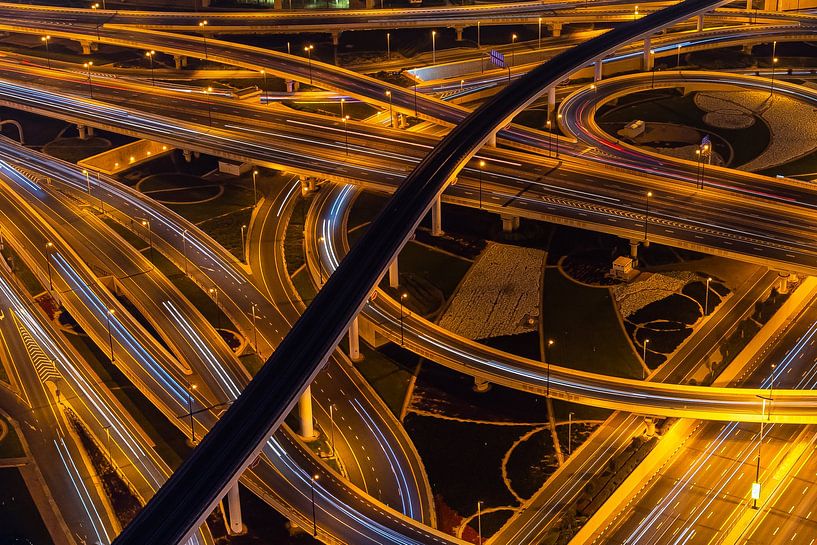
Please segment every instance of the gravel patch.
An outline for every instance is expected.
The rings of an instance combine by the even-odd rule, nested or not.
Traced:
[[[490,242],[469,271],[439,322],[439,326],[470,339],[480,339],[535,331],[538,326],[541,296],[541,272],[544,265],[545,251]]]

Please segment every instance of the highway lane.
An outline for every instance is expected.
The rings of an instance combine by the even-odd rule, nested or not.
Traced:
[[[743,512],[751,507],[750,488],[755,478],[760,429],[758,425],[702,423],[668,463],[627,504],[626,510],[619,512],[591,542],[596,543],[671,543],[707,544],[720,541]],[[757,367],[749,381],[771,390],[778,387],[794,387],[810,388],[817,384],[817,373],[813,365],[817,358],[817,326],[817,306],[813,299],[781,336],[758,357]],[[763,432],[760,469],[760,483],[768,482],[789,451],[812,434],[797,426],[766,425]],[[767,410],[774,411],[773,403]]]

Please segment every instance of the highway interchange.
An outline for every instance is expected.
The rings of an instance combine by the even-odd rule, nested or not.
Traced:
[[[468,123],[480,127],[453,159],[444,158],[422,200],[406,209],[413,219],[400,226],[404,241],[441,187],[462,171],[443,197],[446,201],[527,217],[588,226],[633,239],[648,222],[641,213],[644,187],[669,192],[669,180],[690,182],[693,165],[614,148],[594,127],[586,100],[597,100],[597,89],[583,88],[562,106],[561,126],[571,138],[563,140],[564,162],[524,151],[553,142],[547,134],[514,126],[498,135],[523,146],[521,151],[478,148],[498,128],[506,126],[515,113],[574,70],[609,53],[641,33],[713,8],[716,2],[688,2],[674,14],[669,10],[622,25],[623,32],[587,42],[586,54],[538,71],[551,78],[526,89],[524,77],[501,94],[520,94],[498,119],[421,94],[319,63],[209,40],[208,59],[306,82],[315,79],[320,87],[387,108],[386,89],[401,112],[450,125]],[[206,321],[141,254],[122,241],[93,212],[94,201],[81,208],[75,203],[89,196],[82,171],[10,143],[2,149],[5,234],[27,264],[45,283],[54,268],[56,296],[100,346],[106,346],[111,315],[115,331],[110,349],[142,391],[182,429],[189,395],[182,383],[195,383],[197,404],[222,407],[236,399],[250,377]],[[0,103],[84,123],[285,170],[392,192],[400,183],[395,203],[407,202],[405,185],[423,178],[416,169],[439,167],[430,158],[456,137],[439,138],[358,123],[350,136],[336,119],[242,105],[214,95],[190,103],[190,111],[171,106],[145,83],[95,81],[94,100],[84,98],[85,78],[67,71],[54,77],[27,66],[1,64]],[[314,349],[333,354],[330,365],[314,380],[294,379],[313,386],[321,427],[326,428],[326,406],[348,403],[349,430],[369,430],[372,437],[361,442],[344,440],[344,457],[361,461],[360,444],[380,447],[373,466],[358,463],[349,476],[356,490],[325,469],[292,434],[265,442],[267,456],[242,478],[259,495],[308,526],[309,503],[303,492],[315,470],[320,474],[321,530],[327,539],[367,538],[371,543],[451,541],[450,537],[385,513],[433,525],[432,505],[421,462],[402,428],[335,349],[337,333]],[[704,203],[691,191],[685,204],[656,197],[650,240],[768,263],[809,274],[815,270],[809,214],[814,203],[808,187],[714,168],[707,197],[718,201],[696,218]],[[246,269],[194,226],[107,177],[94,187],[93,196],[124,227],[136,217],[149,221],[150,229],[132,229],[138,237],[155,236],[158,249],[203,286],[217,286],[225,313],[245,335],[257,327],[262,355],[278,347],[266,370],[287,356],[285,335],[304,309],[279,261],[250,242],[250,267],[262,280],[251,278]],[[541,365],[467,343],[458,347],[452,336],[415,317],[407,323],[411,349],[488,380],[542,394],[544,381],[554,396],[649,414],[747,420],[763,419],[757,398],[764,390],[699,389],[630,381],[616,393],[609,381],[553,366],[543,380]],[[25,33],[47,32],[159,48],[170,53],[199,56],[198,38],[115,27],[59,29],[53,21],[35,21],[16,6],[4,8],[4,25]],[[308,230],[315,245],[307,250],[313,275],[336,268],[346,252],[344,210],[352,191],[341,187],[321,194]],[[258,237],[264,237],[268,218],[273,240],[280,240],[282,210],[290,209],[298,184],[292,181],[277,197],[268,197],[257,212]],[[813,422],[810,393],[775,389],[775,421]],[[109,271],[171,349],[164,349],[99,283],[92,269]],[[354,270],[341,265],[320,293],[339,289],[344,273],[360,292],[338,316],[352,316],[372,290],[372,280],[352,281]],[[131,481],[146,500],[169,474],[159,461],[156,469],[142,470]],[[371,280],[380,276],[401,244],[383,236],[383,250],[370,257]],[[113,417],[89,413],[87,420],[103,420],[120,434],[115,444],[144,444],[144,438]],[[633,172],[608,171],[588,179],[599,163],[581,155],[589,145],[605,151],[600,160],[619,169],[649,166],[633,181]],[[151,538],[168,543],[189,532],[209,510],[203,505],[195,521],[172,517],[177,529]],[[394,302],[384,297],[363,311],[387,317],[386,334],[395,335]],[[281,385],[281,404],[261,419],[285,414],[301,391]],[[221,409],[198,412],[195,424],[233,434],[225,423],[215,425]],[[598,91],[638,88],[650,75],[598,84]],[[245,441],[234,467],[252,463],[261,442]],[[87,523],[109,539],[117,524],[98,515]],[[657,73],[659,85],[690,84],[689,74]],[[757,39],[780,35],[803,40],[801,29],[773,28],[770,35],[757,28]],[[202,497],[219,497],[232,477],[225,474]],[[26,308],[19,294],[4,290],[7,308]],[[734,76],[729,85],[764,86],[765,80]],[[36,390],[40,408],[60,402],[52,393]],[[813,100],[801,87],[780,83],[780,91]],[[147,510],[120,542],[130,542],[151,511]],[[510,15],[535,12],[538,7],[520,4],[506,9]],[[55,346],[57,336],[43,327],[41,345]],[[288,139],[287,149],[270,146],[269,135]],[[756,211],[777,219],[756,229]],[[74,22],[82,27],[95,23],[80,9]],[[723,75],[701,75],[694,82],[709,85]],[[383,474],[390,476],[383,488],[366,485]],[[524,377],[510,378],[490,367],[498,365]],[[349,320],[329,320],[342,335]],[[360,399],[344,400],[343,387],[359,393]],[[202,463],[206,449],[199,448],[189,463]],[[30,372],[18,382],[40,387]],[[260,422],[254,436],[261,437],[270,426]],[[154,482],[138,485],[148,470]],[[263,319],[250,324],[250,308]],[[473,166],[482,158],[490,165],[484,169]],[[436,15],[419,24],[437,25]],[[116,24],[141,23],[125,17]],[[270,129],[252,129],[253,123],[262,123]],[[67,484],[54,476],[55,488]],[[714,215],[724,220],[713,228]],[[206,532],[193,539],[210,540]]]

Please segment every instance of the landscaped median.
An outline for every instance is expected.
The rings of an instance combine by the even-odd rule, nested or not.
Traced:
[[[642,462],[624,481],[609,500],[602,505],[573,538],[569,543],[576,544],[589,542],[610,520],[616,513],[620,513],[648,483],[671,459],[684,445],[700,422],[692,419],[680,419],[672,425]],[[817,277],[807,277],[790,297],[716,380],[714,385],[721,386],[732,383],[744,374],[748,365],[781,329],[788,326],[817,293]]]

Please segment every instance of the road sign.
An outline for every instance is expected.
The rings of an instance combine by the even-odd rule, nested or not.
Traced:
[[[495,50],[490,50],[490,58],[493,65],[503,68],[506,67],[505,59],[503,54]]]

